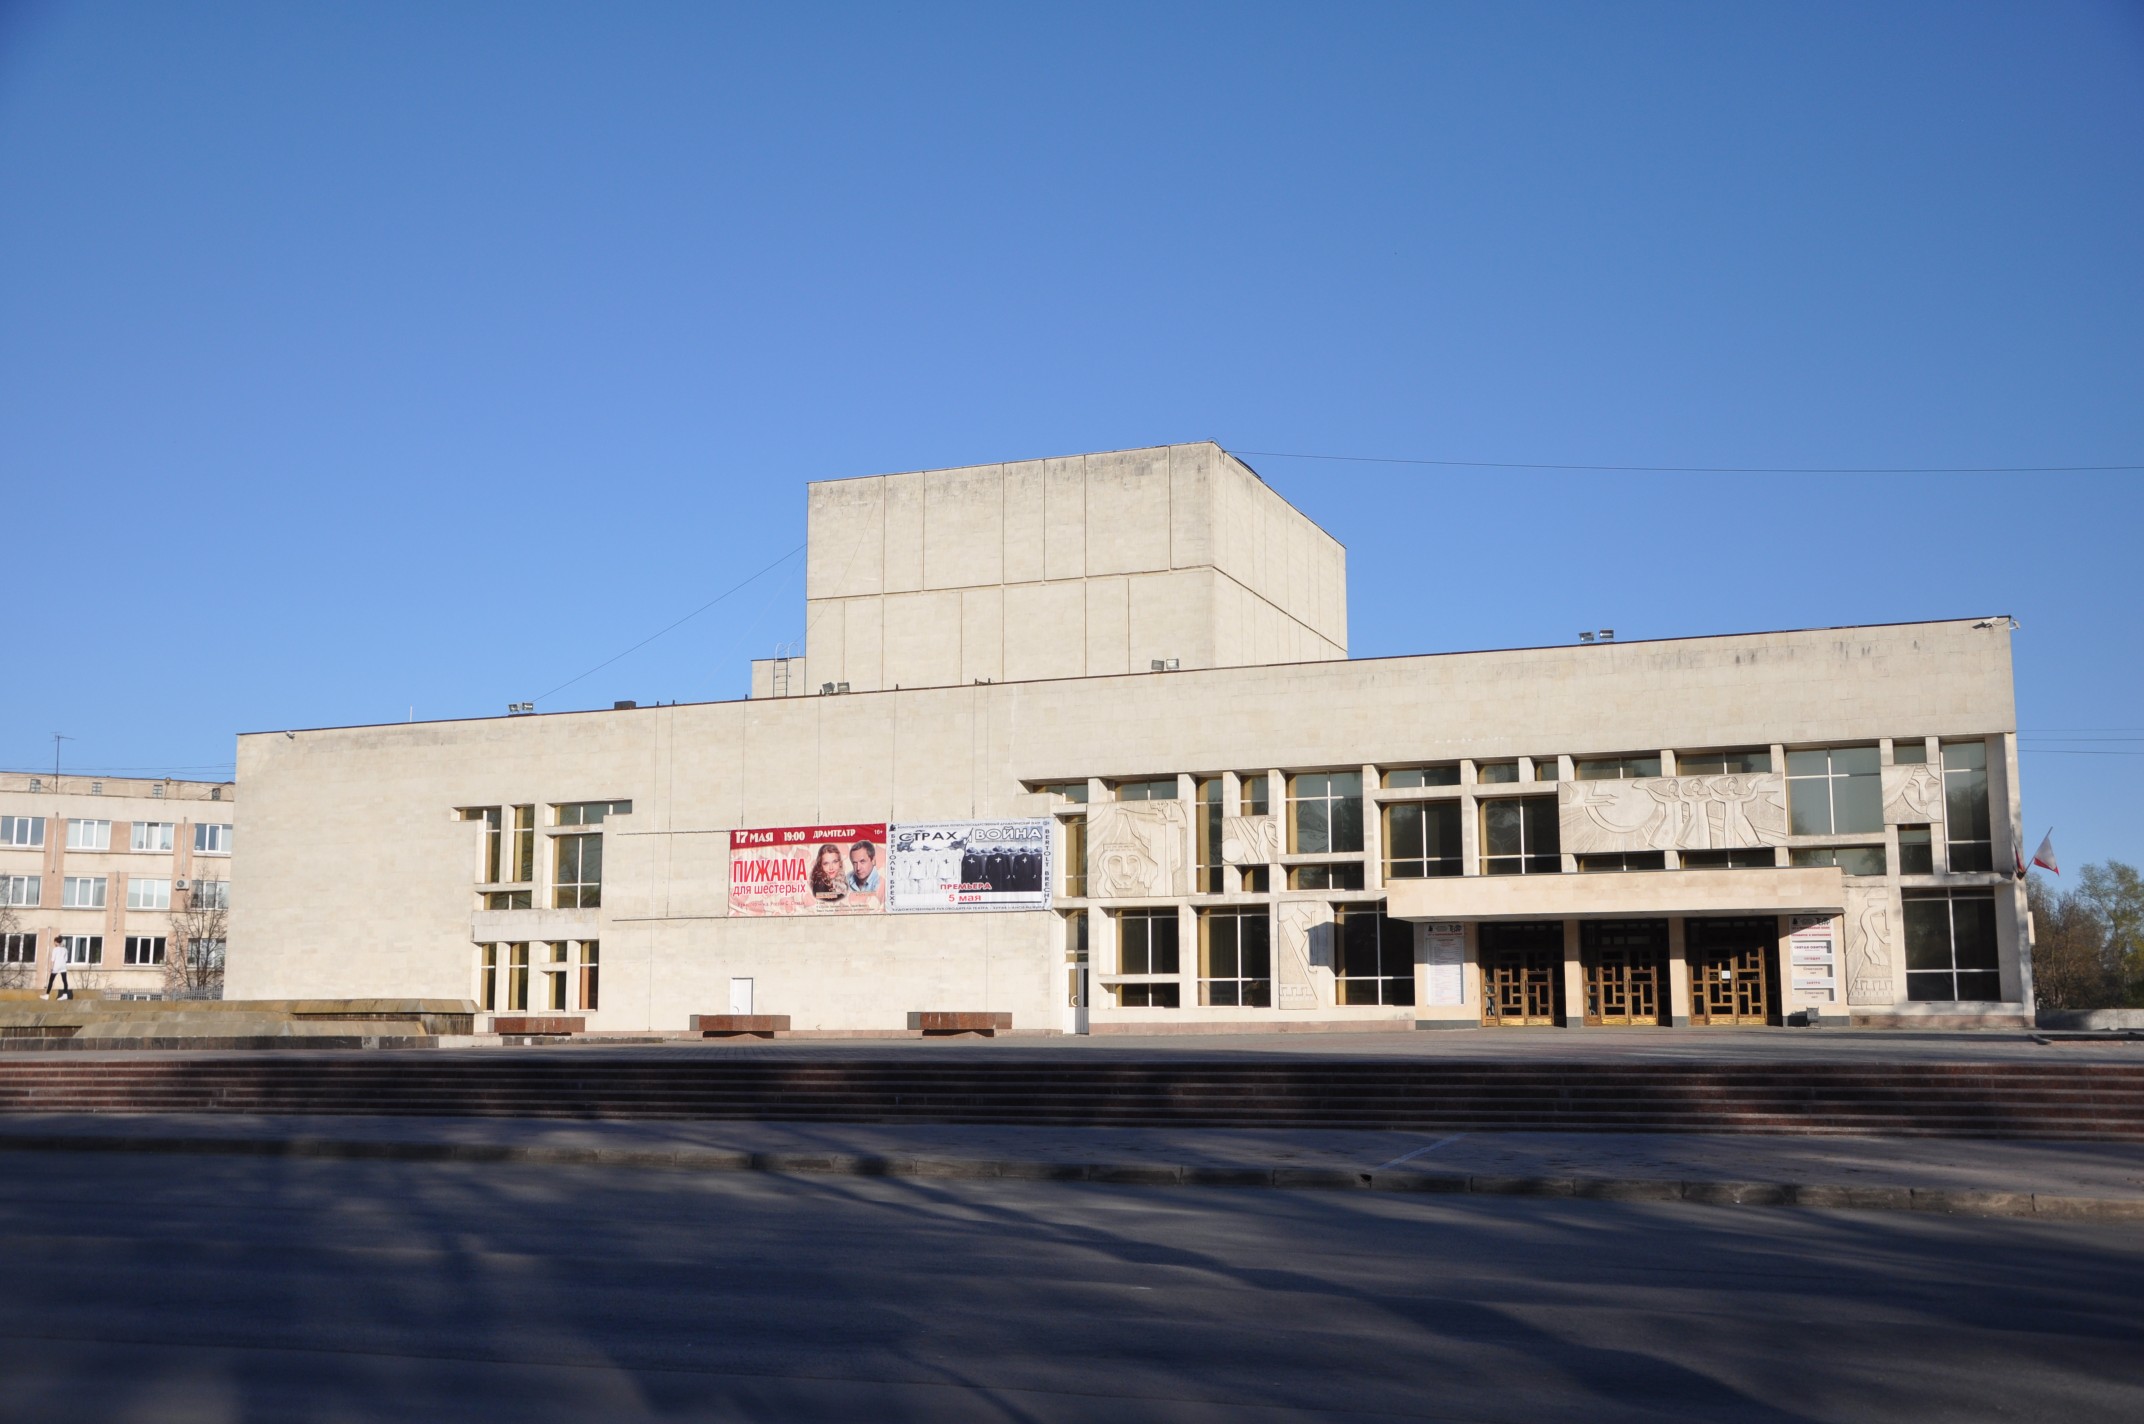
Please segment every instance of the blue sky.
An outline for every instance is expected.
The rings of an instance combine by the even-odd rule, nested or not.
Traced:
[[[0,491],[13,628],[0,707],[0,765],[49,766],[55,731],[76,768],[214,775],[243,729],[489,714],[552,688],[703,604],[802,540],[804,480],[1208,438],[1238,450],[1540,464],[1827,468],[2144,465],[2144,7],[2121,3],[937,6],[0,4]],[[2144,858],[2144,673],[2139,671],[2144,473],[1741,475],[1468,468],[1247,456],[1269,481],[1348,545],[1357,655],[1553,643],[1602,625],[1626,638],[2014,613],[2029,836],[2053,825],[2065,859]],[[801,634],[801,560],[791,560],[690,622],[544,702],[547,708],[741,696],[747,660]]]

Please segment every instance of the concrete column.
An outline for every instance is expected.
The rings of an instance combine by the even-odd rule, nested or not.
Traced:
[[[1366,764],[1361,769],[1364,855],[1366,864],[1364,885],[1367,890],[1382,891],[1382,810],[1372,797],[1378,782],[1378,767]]]
[[[1563,962],[1565,1017],[1564,1026],[1582,1026],[1585,999],[1583,967],[1581,960],[1581,928],[1578,920],[1565,920],[1564,925],[1564,958]]]
[[[1183,1008],[1199,1006],[1200,944],[1197,912],[1187,904],[1180,903],[1177,908],[1179,945],[1179,1002]]]
[[[1669,1026],[1688,1027],[1691,1016],[1691,976],[1686,950],[1685,919],[1678,915],[1668,920],[1668,998]]]

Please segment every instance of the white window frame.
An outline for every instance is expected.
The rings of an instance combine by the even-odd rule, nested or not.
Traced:
[[[195,880],[193,884],[189,903],[192,908],[222,910],[229,910],[229,882],[225,880]]]
[[[7,933],[0,937],[0,963],[11,964],[34,964],[36,960],[38,933],[33,931]]]
[[[15,908],[38,908],[41,903],[41,889],[42,877],[38,875],[0,875],[0,905]]]
[[[73,818],[68,821],[67,843],[66,848],[72,850],[98,852],[109,851],[111,821]]]
[[[170,853],[174,847],[175,823],[137,822],[132,823],[130,839],[132,852],[155,852]],[[160,841],[160,844],[150,844],[146,841]]]
[[[103,964],[103,936],[99,934],[63,934],[55,937],[66,942],[70,951],[69,967],[95,966]]]
[[[65,876],[63,880],[63,893],[61,909],[103,909],[107,907],[107,876]],[[89,899],[86,904],[82,898],[84,893],[79,887],[90,887],[88,891]]]
[[[127,885],[127,909],[131,911],[168,911],[171,906],[172,881],[168,878],[148,877],[129,877]]]
[[[124,937],[122,964],[132,967],[155,967],[165,964],[168,944],[168,936],[129,935]],[[153,957],[136,957],[142,955],[153,954]]]
[[[195,824],[194,849],[196,854],[227,855],[231,854],[232,826],[226,823],[211,823],[204,822]]]
[[[31,849],[41,848],[44,844],[45,818],[41,816],[0,816],[0,847]]]

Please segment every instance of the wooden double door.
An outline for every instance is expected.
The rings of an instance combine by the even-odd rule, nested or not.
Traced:
[[[1587,1026],[1657,1026],[1662,1022],[1669,991],[1668,956],[1669,946],[1668,925],[1666,920],[1588,920],[1581,925],[1581,959],[1586,997],[1583,1020]]]
[[[1685,943],[1691,983],[1691,1024],[1698,1026],[1759,1025],[1774,1021],[1779,928],[1775,917],[1750,918],[1691,918],[1685,922]]]
[[[1556,922],[1491,922],[1480,925],[1479,949],[1482,980],[1482,1021],[1485,1027],[1549,1026],[1559,1023],[1563,1012],[1563,924]]]

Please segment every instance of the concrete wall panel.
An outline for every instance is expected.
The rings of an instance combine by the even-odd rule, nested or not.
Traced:
[[[1125,579],[1089,579],[1084,583],[1086,606],[1086,675],[1099,676],[1129,671],[1128,656],[1128,587]]]
[[[1081,582],[1013,585],[1004,589],[1003,681],[1079,677],[1086,671],[1086,596]]]
[[[925,499],[924,542],[924,586],[935,590],[1000,584],[1004,578],[1003,482],[1000,466],[985,466],[965,469],[931,472],[924,477]]]

